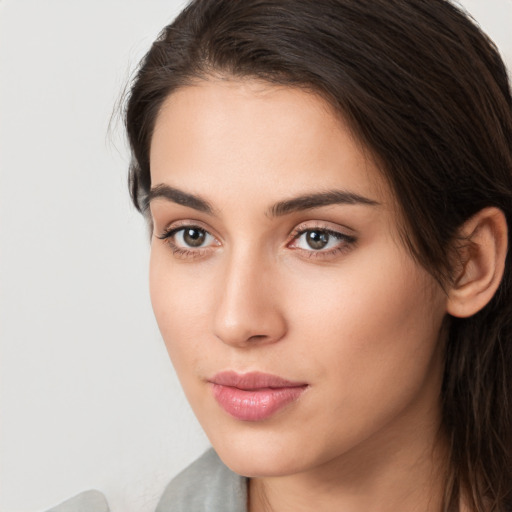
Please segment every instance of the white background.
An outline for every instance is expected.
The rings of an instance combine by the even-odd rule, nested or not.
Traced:
[[[151,313],[147,287],[148,238],[143,221],[130,205],[126,183],[127,155],[120,122],[114,118],[110,137],[107,133],[112,112],[133,69],[161,28],[172,19],[185,2],[176,0],[0,0],[0,460],[0,512],[39,512],[85,489],[97,488],[107,495],[112,512],[151,512],[168,480],[206,448],[207,442],[190,411],[174,375]],[[465,4],[500,47],[508,62],[512,64],[512,0],[465,0]]]

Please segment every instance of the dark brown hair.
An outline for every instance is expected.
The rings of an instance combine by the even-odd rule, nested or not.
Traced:
[[[151,184],[149,150],[156,117],[165,98],[179,87],[216,75],[239,78],[250,77],[310,90],[322,96],[342,115],[365,147],[371,152],[394,191],[405,221],[404,238],[415,258],[442,283],[450,279],[450,259],[460,226],[482,208],[495,205],[505,213],[508,225],[512,228],[512,100],[506,70],[495,46],[461,10],[445,0],[195,0],[160,35],[143,60],[131,88],[126,111],[126,125],[131,147],[130,185],[133,202],[142,213],[148,209],[147,198]],[[508,252],[504,278],[490,304],[470,318],[448,318],[448,336],[442,397],[443,431],[450,443],[450,460],[445,493],[445,510],[456,511],[461,493],[467,495],[474,512],[512,510],[512,251]]]

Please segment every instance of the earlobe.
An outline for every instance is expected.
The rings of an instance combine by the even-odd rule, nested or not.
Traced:
[[[481,210],[462,225],[459,234],[460,238],[464,240],[463,245],[457,251],[459,260],[459,264],[448,294],[447,312],[453,316],[464,318],[475,314],[488,304],[494,295],[501,281],[504,272],[508,237],[507,224],[504,213],[499,209],[492,206]]]

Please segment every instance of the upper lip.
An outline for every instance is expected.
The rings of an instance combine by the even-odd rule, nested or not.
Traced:
[[[234,371],[223,371],[214,375],[209,381],[210,382],[218,385],[237,388],[244,390],[254,390],[266,388],[281,388],[300,387],[308,385],[304,382],[296,382],[285,379],[275,375],[259,372],[238,373]]]

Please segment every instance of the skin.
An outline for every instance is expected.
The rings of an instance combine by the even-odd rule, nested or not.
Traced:
[[[209,80],[178,90],[167,99],[157,119],[150,152],[152,188],[167,186],[200,199],[210,207],[184,196],[154,194],[150,204],[153,227],[150,269],[150,289],[154,312],[170,356],[191,405],[217,453],[236,472],[250,477],[250,510],[439,511],[443,478],[443,444],[439,434],[440,417],[439,402],[443,362],[442,328],[448,297],[399,241],[397,203],[380,172],[342,120],[319,97],[305,91],[268,85],[255,81]],[[309,385],[299,399],[262,422],[240,421],[228,415],[214,399],[208,380],[222,370],[265,372]],[[273,205],[301,196],[336,190],[363,197],[373,203],[335,204],[295,209],[274,216]],[[195,225],[208,233],[201,247],[188,247],[182,231],[161,240],[166,231]],[[311,249],[303,230],[341,233],[341,238],[330,235],[328,249]]]

